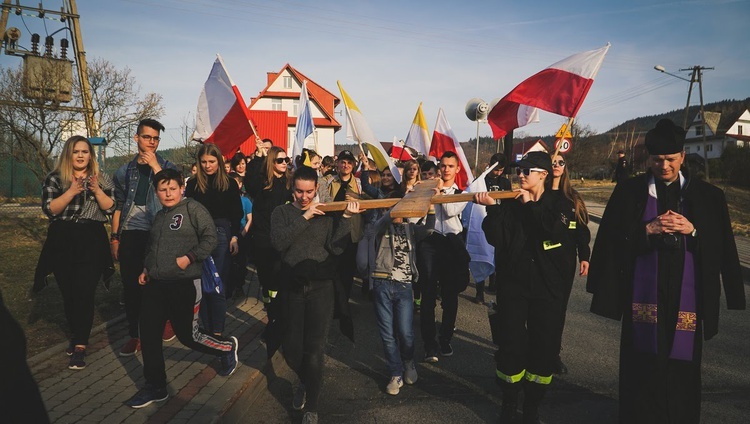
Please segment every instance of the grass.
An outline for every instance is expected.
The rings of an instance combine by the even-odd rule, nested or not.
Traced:
[[[28,350],[28,356],[32,356],[68,339],[68,328],[64,313],[62,299],[53,277],[50,277],[50,285],[32,297],[31,290],[36,265],[46,234],[48,222],[45,218],[22,218],[6,216],[0,217],[0,261],[3,265],[0,275],[0,288],[5,304],[26,333]],[[108,293],[101,284],[97,289],[94,323],[94,327],[123,313],[119,301],[121,287],[117,272]]]
[[[64,314],[61,296],[53,278],[50,276],[50,285],[41,292],[32,297],[30,291],[33,281],[34,271],[46,234],[48,223],[42,216],[21,218],[14,214],[0,216],[0,263],[4,264],[0,272],[0,288],[6,305],[24,329],[28,342],[28,355],[32,356],[68,339],[68,328]],[[717,183],[721,188],[725,190],[735,235],[750,236],[750,190],[733,187]],[[119,273],[116,273],[108,293],[101,284],[97,290],[94,323],[94,327],[120,315],[123,310],[119,303],[121,288]],[[615,185],[607,181],[593,181],[574,181],[574,187],[580,190],[585,201],[606,204]]]

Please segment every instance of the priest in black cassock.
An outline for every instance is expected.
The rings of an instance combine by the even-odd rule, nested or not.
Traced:
[[[709,183],[691,178],[681,167],[685,158],[683,147],[686,131],[664,118],[644,138],[649,154],[650,168],[646,174],[631,178],[617,185],[608,203],[601,221],[591,258],[587,289],[593,296],[591,311],[602,316],[622,321],[620,356],[619,414],[621,423],[699,423],[700,417],[702,343],[717,334],[722,281],[728,309],[745,309],[744,289],[739,261],[724,192]]]

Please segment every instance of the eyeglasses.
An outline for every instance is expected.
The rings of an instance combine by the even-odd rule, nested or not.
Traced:
[[[529,176],[531,172],[541,172],[546,170],[539,168],[516,168],[516,174],[519,176],[523,175],[528,177]]]
[[[291,161],[292,160],[288,157],[285,157],[281,158],[276,158],[275,161],[276,164],[280,164],[284,163],[289,164]]]
[[[566,163],[565,162],[564,160],[557,160],[559,161],[554,161],[552,162],[552,166],[564,167]]]
[[[146,141],[150,141],[153,140],[157,142],[161,141],[159,136],[143,135],[137,135],[141,138]]]

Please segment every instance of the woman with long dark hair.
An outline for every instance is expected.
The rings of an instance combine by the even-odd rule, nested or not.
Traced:
[[[273,343],[278,343],[280,334],[274,330],[280,315],[280,309],[276,299],[279,289],[278,275],[280,259],[278,254],[272,247],[270,232],[271,228],[271,214],[276,207],[287,203],[293,200],[291,194],[291,172],[289,168],[290,160],[283,149],[277,146],[269,148],[264,164],[257,169],[261,172],[247,175],[246,191],[253,200],[253,224],[250,229],[251,243],[258,276],[262,291],[262,298],[266,306],[268,317],[268,325],[262,336],[268,341],[269,337],[276,337]]]
[[[66,353],[70,356],[69,369],[78,370],[85,368],[85,354],[93,322],[95,292],[97,284],[102,277],[108,278],[115,272],[108,246],[108,239],[104,224],[115,208],[114,185],[110,177],[100,171],[90,142],[84,136],[73,136],[66,141],[54,169],[45,179],[42,192],[42,208],[50,221],[47,236],[37,268],[35,287],[52,271],[62,294],[65,314],[72,336]]]
[[[195,178],[188,181],[184,196],[193,198],[202,204],[209,212],[213,218],[217,231],[218,243],[212,254],[217,270],[224,286],[221,293],[212,292],[206,293],[201,303],[200,314],[206,332],[220,336],[224,330],[226,311],[226,293],[233,293],[230,281],[231,255],[237,254],[239,250],[238,241],[241,230],[240,221],[243,215],[243,211],[240,196],[240,190],[236,182],[226,173],[221,152],[215,144],[203,144],[196,155],[199,165]]]
[[[560,323],[562,332],[564,328],[567,308],[575,276],[576,264],[579,263],[579,275],[584,276],[588,275],[590,251],[589,243],[592,238],[587,224],[589,219],[585,204],[579,193],[571,187],[567,164],[562,156],[555,156],[552,161],[552,178],[547,183],[547,187],[556,203],[562,219],[567,223],[567,236],[562,247],[566,255],[565,263],[568,267],[563,274],[566,279],[566,284],[563,291],[563,308]],[[557,373],[562,374],[567,373],[567,368],[558,355]]]

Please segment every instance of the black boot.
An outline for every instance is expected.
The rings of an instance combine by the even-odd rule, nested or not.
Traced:
[[[518,399],[521,385],[520,383],[513,384],[502,381],[498,381],[498,383],[502,388],[502,404],[499,424],[515,424],[517,420]]]
[[[476,284],[476,293],[474,301],[474,303],[480,304],[484,303],[484,293],[485,289],[484,285],[484,281],[481,282],[477,283]]]
[[[524,383],[524,391],[523,416],[523,424],[539,424],[541,423],[538,410],[543,399],[547,389],[547,385],[534,383],[527,380]]]

